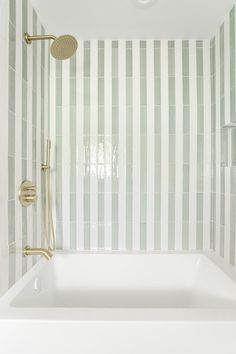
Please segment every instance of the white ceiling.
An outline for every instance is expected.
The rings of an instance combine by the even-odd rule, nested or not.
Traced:
[[[236,0],[157,0],[153,6],[143,9],[134,5],[134,0],[31,0],[38,13],[41,20],[50,34],[70,34],[74,35],[79,39],[140,39],[151,38],[194,39],[211,38],[218,27],[223,21],[227,12],[231,9]]]

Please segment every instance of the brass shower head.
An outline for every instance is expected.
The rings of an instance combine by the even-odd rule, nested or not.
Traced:
[[[53,40],[53,42],[51,46],[51,53],[54,58],[60,60],[62,60],[70,58],[76,52],[78,44],[76,38],[70,35],[64,35],[57,37],[56,37],[52,35],[33,35],[31,36],[27,33],[25,33],[25,40],[27,44],[31,44],[32,41],[37,40]]]

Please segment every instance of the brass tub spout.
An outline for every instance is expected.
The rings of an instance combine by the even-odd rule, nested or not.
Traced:
[[[23,251],[24,256],[35,255],[40,255],[42,256],[48,260],[50,260],[50,257],[51,259],[53,255],[51,251],[43,248],[32,248],[28,246],[26,246]]]

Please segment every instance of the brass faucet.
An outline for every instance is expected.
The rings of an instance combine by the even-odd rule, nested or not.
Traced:
[[[24,256],[35,255],[40,255],[44,257],[48,260],[50,260],[50,257],[51,259],[53,255],[51,251],[43,248],[31,248],[30,246],[26,246],[23,251]]]

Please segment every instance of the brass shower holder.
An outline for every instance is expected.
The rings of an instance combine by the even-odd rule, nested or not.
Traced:
[[[23,181],[19,189],[18,196],[19,196],[19,200],[21,204],[23,207],[27,207],[36,202],[38,198],[36,192],[36,186],[30,181],[27,180]]]

